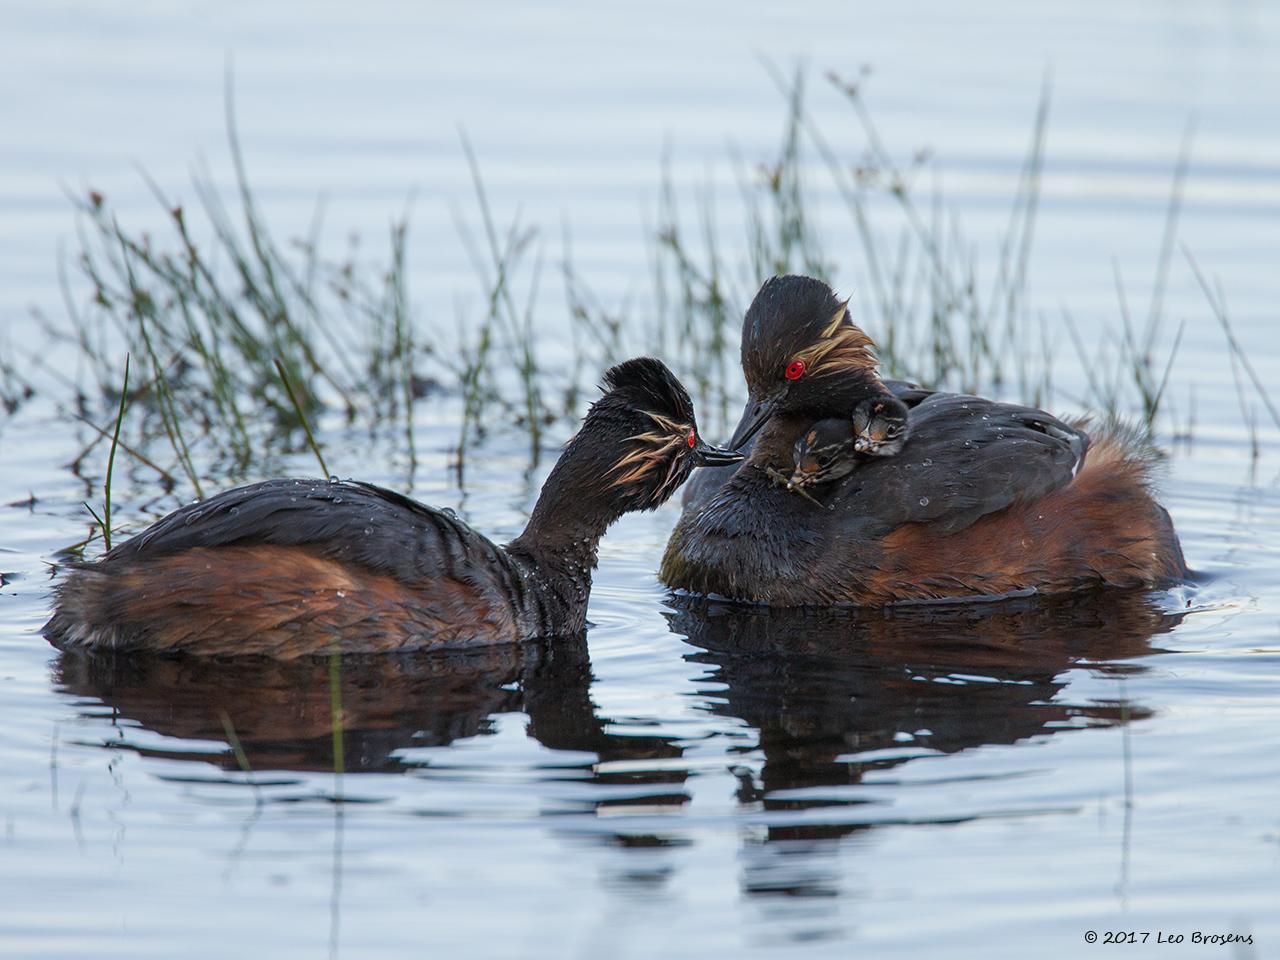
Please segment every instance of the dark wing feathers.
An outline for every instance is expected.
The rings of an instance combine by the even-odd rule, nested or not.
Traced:
[[[963,395],[938,393],[923,398],[910,414],[910,439],[899,456],[864,463],[844,481],[837,499],[848,502],[847,513],[866,522],[866,535],[879,536],[904,523],[933,523],[940,533],[954,533],[983,516],[1019,502],[1034,501],[1070,483],[1086,455],[1088,435],[1040,410]]]
[[[885,380],[883,385],[909,408],[914,408],[928,398],[935,395],[935,391],[922,388],[916,384],[908,381],[892,380]]]
[[[504,567],[509,562],[502,550],[448,511],[428,507],[392,491],[361,482],[281,478],[236,488],[181,508],[138,535],[112,549],[100,562],[154,559],[193,548],[232,545],[305,546],[326,557],[407,581],[433,574],[453,575],[462,580],[482,562]]]

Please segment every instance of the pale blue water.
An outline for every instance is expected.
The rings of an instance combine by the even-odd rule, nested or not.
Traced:
[[[131,663],[110,674],[58,656],[40,637],[56,552],[86,535],[83,499],[97,500],[102,450],[87,459],[83,481],[65,467],[90,438],[56,411],[52,386],[0,427],[0,954],[17,957],[762,956],[1280,956],[1280,760],[1274,747],[1280,712],[1280,471],[1275,430],[1255,396],[1262,456],[1254,462],[1223,339],[1179,250],[1165,301],[1171,325],[1187,320],[1172,393],[1183,423],[1194,399],[1194,441],[1173,447],[1163,490],[1199,584],[1166,595],[887,618],[765,617],[674,605],[652,576],[677,507],[623,519],[604,542],[586,643],[442,660],[345,664],[346,775],[332,775],[327,671]],[[321,192],[334,246],[358,231],[375,251],[388,223],[414,195],[410,282],[423,330],[448,345],[456,302],[475,310],[479,294],[453,218],[475,219],[458,124],[474,142],[495,211],[539,227],[549,270],[536,306],[543,350],[554,359],[567,338],[558,266],[562,223],[572,227],[574,266],[607,301],[646,305],[648,241],[664,149],[680,188],[714,187],[728,253],[739,247],[731,148],[750,159],[769,157],[781,132],[782,103],[759,59],[811,63],[813,116],[838,148],[856,148],[855,125],[820,73],[874,65],[868,98],[894,149],[935,148],[948,194],[985,258],[996,248],[1046,71],[1054,93],[1030,290],[1056,341],[1055,409],[1072,411],[1084,377],[1059,324],[1066,306],[1091,340],[1116,325],[1115,265],[1145,311],[1175,159],[1189,118],[1197,125],[1179,238],[1221,283],[1252,361],[1268,385],[1279,381],[1280,17],[1265,3],[1073,5],[993,2],[954,6],[744,4],[410,9],[392,5],[33,5],[0,11],[0,123],[0,351],[45,350],[28,308],[58,316],[57,250],[75,245],[64,189],[99,188],[140,226],[158,218],[134,163],[189,203],[188,169],[203,155],[224,183],[223,71],[231,58],[242,142],[267,217],[280,237],[303,233]],[[417,497],[455,507],[495,537],[518,531],[542,473],[525,482],[523,440],[500,432],[474,460],[465,497],[447,469],[458,405],[448,398],[419,405]],[[337,473],[400,484],[402,452],[333,424],[323,431]],[[816,210],[844,292],[859,289],[853,235],[824,180],[815,177]],[[123,478],[118,513],[138,526],[178,504],[142,469]],[[1087,945],[1088,930],[1150,932],[1148,945]],[[1191,944],[1193,932],[1252,934],[1244,949]],[[254,773],[246,778],[231,753],[219,710],[232,720]],[[50,368],[75,376],[67,350],[50,349]],[[302,455],[271,468],[312,472]],[[1158,931],[1187,941],[1157,948]]]

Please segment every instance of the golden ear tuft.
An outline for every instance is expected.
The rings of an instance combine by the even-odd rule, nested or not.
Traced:
[[[613,477],[611,487],[624,488],[634,484],[650,482],[665,465],[666,469],[657,491],[658,496],[668,496],[677,479],[677,467],[682,453],[687,444],[686,437],[692,427],[651,411],[643,411],[659,428],[627,438],[638,444],[609,470]]]
[[[846,301],[841,302],[837,310],[822,333],[823,339],[828,339],[834,336],[836,332],[847,317],[849,299],[844,300]]]
[[[848,302],[846,299],[823,331],[819,340],[797,355],[797,359],[803,360],[811,372],[818,375],[823,375],[852,370],[874,371],[876,361],[873,351],[873,343],[863,330],[848,319]]]

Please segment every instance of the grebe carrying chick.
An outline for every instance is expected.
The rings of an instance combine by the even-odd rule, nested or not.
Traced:
[[[809,277],[781,276],[766,281],[745,315],[740,356],[750,398],[730,447],[749,449],[749,458],[736,468],[705,471],[685,490],[685,510],[668,543],[659,575],[664,584],[691,593],[782,606],[845,604],[879,606],[905,601],[976,598],[1027,593],[1055,594],[1097,587],[1148,588],[1167,586],[1189,576],[1170,517],[1151,491],[1156,452],[1137,431],[1080,420],[1066,422],[1033,408],[879,380],[872,341],[849,317],[848,308],[825,283]],[[905,441],[888,456],[862,456],[841,446],[858,405],[885,394],[907,406]],[[840,441],[810,465],[829,468],[822,483],[805,484],[798,460],[832,436]],[[901,406],[882,411],[885,440]]]

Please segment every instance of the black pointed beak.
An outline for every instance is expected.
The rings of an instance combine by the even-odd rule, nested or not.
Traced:
[[[692,452],[695,466],[717,466],[737,463],[744,459],[744,454],[728,449],[699,441]]]
[[[776,411],[779,399],[775,397],[756,402],[752,405],[740,423],[729,443],[729,447],[736,450],[752,438],[768,421]]]

